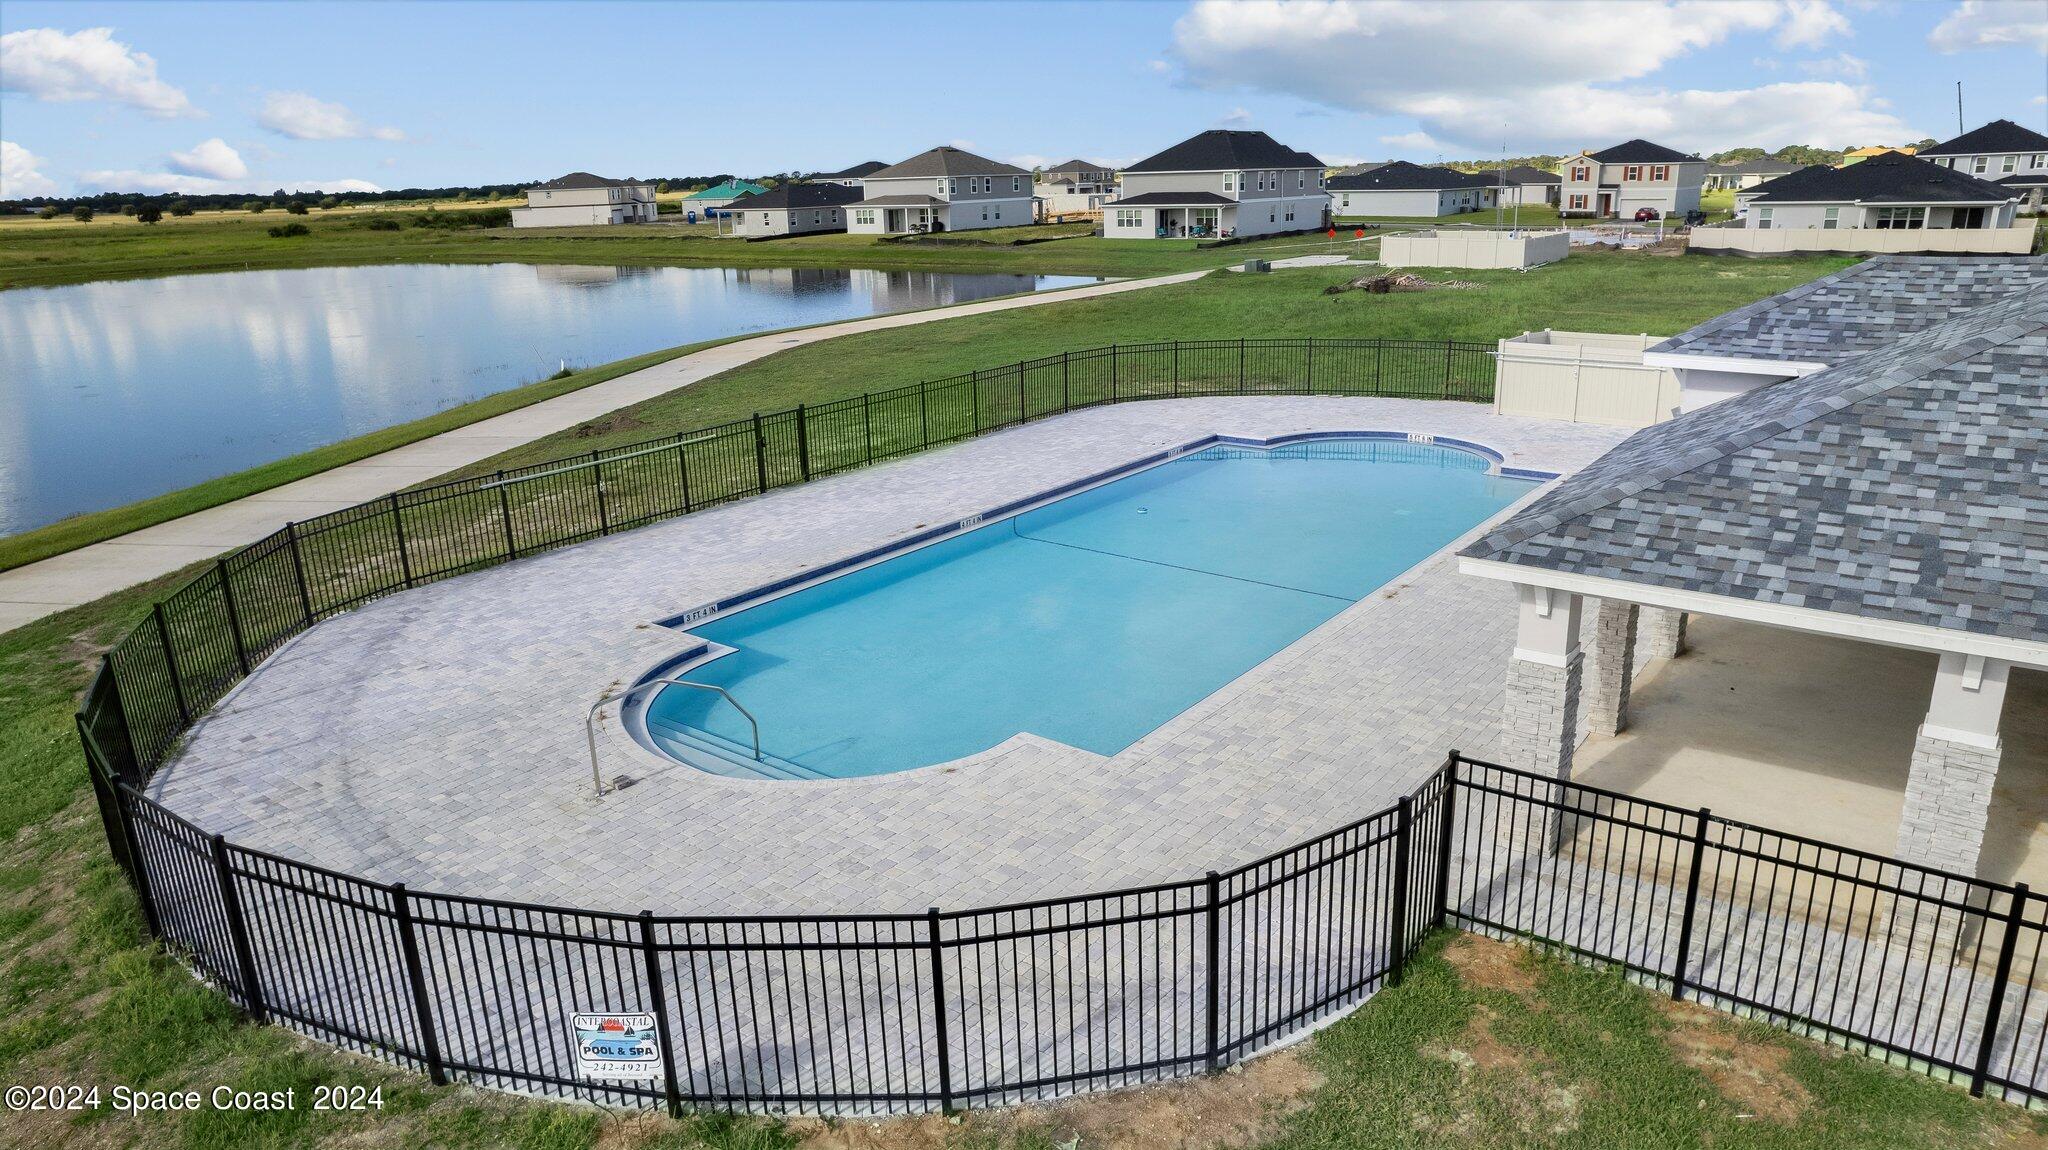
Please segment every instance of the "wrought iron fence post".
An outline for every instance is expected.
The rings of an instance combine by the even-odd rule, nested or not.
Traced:
[[[391,885],[390,892],[418,1028],[421,1058],[426,1062],[430,1080],[436,1086],[446,1085],[447,1080],[438,1041],[435,1023],[416,937],[415,927],[406,884],[399,882]]]
[[[761,415],[758,411],[752,414],[752,426],[756,455],[758,492],[765,493],[768,489],[765,441]]]
[[[1180,341],[1176,338],[1172,343],[1171,357],[1173,394],[1178,398],[1181,393]]]
[[[216,579],[220,585],[224,604],[239,666],[243,675],[248,675],[251,669],[243,627],[229,578],[225,557],[216,560]]]
[[[409,589],[413,584],[413,577],[403,525],[398,493],[393,492],[388,499],[401,566],[404,585]]]
[[[1118,398],[1118,362],[1119,356],[1118,347],[1114,342],[1111,346],[1111,400],[1113,404]]]
[[[596,502],[599,511],[601,536],[609,533],[609,525],[607,501],[605,495],[601,456],[599,450],[594,450],[590,453]]]
[[[1241,336],[1238,341],[1239,358],[1237,388],[1237,395],[1245,394],[1246,379],[1245,352],[1245,340]]]
[[[644,960],[651,1007],[656,1021],[657,1036],[661,1051],[665,1100],[670,1117],[678,1120],[682,1115],[682,1105],[675,1067],[672,1036],[667,1007],[665,990],[660,975],[660,959],[654,936],[654,919],[651,911],[643,910],[639,916],[640,942]]]
[[[1449,752],[1443,769],[1444,785],[1441,801],[1442,808],[1439,835],[1433,926],[1440,928],[1446,924],[1448,917],[1452,841],[1455,823],[1455,798],[1458,781],[1457,768],[1460,761],[1460,752],[1454,749]]]
[[[871,413],[871,398],[870,393],[862,392],[862,409],[865,451],[867,462],[872,462],[874,458]]]
[[[501,468],[496,474],[496,486],[499,500],[503,531],[507,550],[506,554],[508,559],[516,559],[518,552],[512,514],[509,502],[509,490],[505,483],[506,472]]]
[[[1313,373],[1315,337],[1307,337],[1305,347],[1305,390],[1314,395],[1314,377]]]
[[[1383,379],[1384,339],[1376,339],[1374,343],[1375,359],[1374,387],[1373,395],[1378,396],[1384,395]]]
[[[799,459],[802,478],[807,484],[812,478],[810,456],[808,446],[806,407],[800,402],[796,409],[796,421]]]
[[[947,1001],[944,988],[942,948],[940,937],[940,910],[936,907],[931,907],[927,917],[928,947],[931,971],[933,1002],[935,1013],[935,1034],[938,1051],[939,1088],[942,1111],[950,1113],[954,1110],[947,1021]]]
[[[136,776],[134,780],[138,784],[142,781],[136,741],[133,728],[113,665],[111,655],[103,653],[101,657],[101,674],[108,685],[108,705],[116,707],[120,715],[121,728],[128,750],[127,769]],[[124,781],[120,767],[115,765],[115,775],[117,782]]]
[[[919,402],[921,435],[920,440],[921,446],[929,446],[930,442],[928,411],[929,381],[921,381],[919,387]]]
[[[235,957],[239,970],[242,996],[248,1013],[258,1024],[268,1020],[267,1009],[248,934],[246,922],[222,835],[215,834],[210,837],[211,855],[222,900],[223,916],[226,920]]]
[[[677,451],[679,478],[683,500],[683,509],[685,514],[689,513],[692,509],[688,467],[686,432],[678,433]]]
[[[1219,1029],[1220,1009],[1220,901],[1221,883],[1219,874],[1212,870],[1207,873],[1205,917],[1206,923],[1206,968],[1205,1007],[1206,1069],[1212,1073],[1221,1069],[1221,1041]]]
[[[1018,421],[1020,425],[1027,421],[1027,404],[1024,362],[1020,360],[1015,367],[1019,397],[1018,402]]]
[[[1673,968],[1672,999],[1683,1001],[1687,961],[1694,925],[1697,900],[1706,843],[1706,831],[1711,816],[1709,808],[1701,806],[1695,815],[1696,823],[1692,843],[1692,849],[1677,952]]]
[[[287,542],[293,565],[299,595],[304,615],[305,625],[309,626],[315,620],[297,532],[295,521],[289,521],[286,525]]]
[[[1970,1087],[1970,1094],[1975,1097],[1982,1097],[1989,1078],[1998,1027],[2009,982],[2015,953],[2017,935],[2024,924],[2024,908],[2029,895],[2028,885],[2022,881],[2014,884],[1992,983]]]
[[[1412,800],[1405,794],[1400,796],[1397,805],[1392,903],[1390,916],[1389,985],[1397,987],[1401,985],[1405,970],[1407,922],[1412,831]]]
[[[162,606],[162,601],[157,601],[152,608],[152,614],[157,626],[174,701],[181,719],[181,726],[189,726],[193,719],[183,688],[180,674]]]
[[[128,805],[133,801],[117,780],[113,788],[116,810],[125,839],[125,844],[135,863],[134,877],[137,893],[142,906],[146,928],[151,936],[160,940],[163,936],[161,922],[147,872],[145,860],[134,827],[133,815]]]
[[[1063,351],[1061,357],[1062,379],[1062,411],[1072,411],[1070,392],[1070,376],[1069,371],[1070,355],[1069,351]]]
[[[1452,363],[1453,341],[1446,339],[1444,353],[1444,368],[1441,392],[1441,398],[1448,398],[1450,393],[1450,386],[1452,371]]]

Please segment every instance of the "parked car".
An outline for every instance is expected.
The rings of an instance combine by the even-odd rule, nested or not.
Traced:
[[[1650,222],[1659,219],[1659,212],[1654,208],[1646,206],[1638,209],[1634,216],[1634,222]]]

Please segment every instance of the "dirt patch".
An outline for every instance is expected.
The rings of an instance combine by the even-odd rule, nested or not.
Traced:
[[[874,1122],[801,1119],[791,1125],[804,1150],[941,1150],[956,1135],[968,1130],[996,1146],[1011,1145],[1024,1135],[1038,1135],[1058,1146],[1075,1145],[1081,1150],[1215,1150],[1257,1144],[1273,1134],[1283,1116],[1307,1106],[1308,1096],[1325,1082],[1295,1051],[1287,1049],[1235,1067],[1224,1073],[1042,1106],[971,1112],[951,1120],[938,1115]]]
[[[1538,993],[1539,973],[1533,961],[1533,955],[1523,947],[1478,935],[1465,934],[1445,949],[1444,957],[1456,971],[1462,983],[1468,986],[1507,992],[1535,1007],[1541,1007]]]
[[[607,414],[597,419],[580,424],[575,427],[572,434],[578,438],[591,438],[639,428],[646,426],[645,422],[624,410],[619,410]]]
[[[1443,289],[1458,290],[1476,289],[1481,285],[1463,281],[1431,281],[1410,273],[1386,273],[1377,275],[1360,277],[1324,288],[1325,295],[1335,295],[1353,291],[1362,291],[1372,294],[1402,293]]]
[[[1681,1061],[1700,1070],[1723,1097],[1738,1107],[1743,1113],[1781,1125],[1798,1121],[1814,1101],[1810,1093],[1785,1068],[1792,1051],[1775,1042],[1746,1041],[1725,1015],[1694,1004],[1664,1001],[1658,1007],[1671,1023],[1663,1038]]]

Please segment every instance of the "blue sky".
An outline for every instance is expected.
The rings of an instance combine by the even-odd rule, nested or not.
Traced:
[[[1022,163],[1080,158],[1127,163],[1207,127],[1256,127],[1332,162],[1568,151],[1638,135],[1686,149],[1887,143],[1955,134],[1955,81],[1964,80],[1968,126],[2003,117],[2048,130],[2048,0],[1929,2],[1818,0],[1268,3],[490,3],[9,3],[0,8],[0,198],[97,190],[249,190],[460,185],[543,179],[573,169],[642,176],[835,168],[871,158],[890,162],[942,142]]]

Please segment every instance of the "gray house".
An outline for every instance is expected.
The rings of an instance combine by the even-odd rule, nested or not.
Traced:
[[[1391,161],[1361,175],[1335,177],[1326,182],[1334,216],[1371,216],[1405,218],[1432,218],[1496,207],[1498,191],[1494,175],[1467,173],[1444,167],[1423,166],[1403,161]]]
[[[1032,176],[1027,170],[944,145],[864,176],[862,200],[850,206],[849,232],[869,234],[957,231],[1024,225],[1032,222]]]
[[[2009,120],[2000,119],[1918,153],[1919,158],[1951,169],[1991,180],[1998,180],[2002,177],[2048,170],[2048,136]]]
[[[517,228],[623,224],[655,221],[657,214],[654,185],[633,179],[610,179],[576,171],[526,190],[527,207],[511,210],[512,224]]]
[[[1322,228],[1329,217],[1323,163],[1316,156],[1282,145],[1261,131],[1209,130],[1123,169],[1121,195],[1104,206],[1104,235],[1108,238],[1158,238],[1188,236],[1252,236]]]
[[[721,219],[721,233],[746,238],[847,231],[846,210],[864,194],[860,188],[837,183],[786,183],[768,191],[744,197],[732,203]]]

